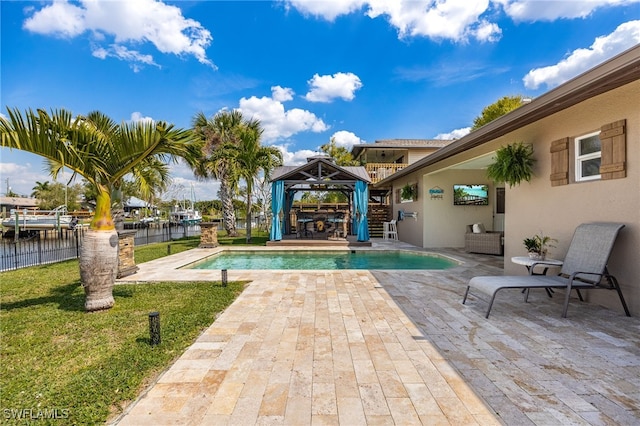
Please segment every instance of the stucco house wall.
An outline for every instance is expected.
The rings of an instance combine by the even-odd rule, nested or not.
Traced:
[[[424,212],[423,208],[424,190],[421,180],[422,173],[416,172],[394,182],[392,196],[393,218],[398,220],[400,210],[417,214],[417,220],[411,217],[407,217],[397,222],[397,226],[399,239],[403,241],[419,247],[422,247],[422,238],[424,222]],[[407,184],[418,184],[418,196],[416,201],[397,202],[397,192]]]
[[[423,247],[427,248],[446,247],[464,247],[464,236],[467,224],[482,223],[488,231],[493,229],[493,214],[495,207],[495,191],[493,182],[488,180],[484,170],[458,170],[454,169],[436,173],[424,175],[423,180],[423,186],[425,190],[425,194],[422,198],[426,215],[423,236]],[[489,206],[453,206],[453,184],[487,184],[489,188]],[[436,196],[432,197],[429,193],[429,189],[442,190],[442,199]],[[428,220],[432,218],[446,218],[446,220]]]
[[[432,154],[433,152],[437,151],[437,148],[412,148],[407,151],[407,157],[405,160],[405,164],[412,164],[428,155]]]
[[[471,179],[479,181],[494,152],[501,147],[516,142],[532,144],[536,161],[533,180],[514,187],[505,186],[505,212],[504,223],[505,241],[504,264],[505,274],[527,274],[526,269],[510,262],[511,257],[526,255],[523,239],[540,232],[559,240],[549,256],[559,259],[564,258],[575,228],[583,222],[619,222],[625,225],[618,236],[609,261],[609,271],[618,278],[632,315],[640,315],[640,101],[640,45],[630,49],[542,95],[525,105],[499,118],[433,154],[398,172],[387,181],[380,181],[379,185],[392,184],[396,187],[410,176],[421,181],[420,196],[423,212],[422,247],[461,246],[460,236],[464,231],[464,225],[472,218],[486,222],[495,209],[459,210],[451,201],[452,184]],[[623,154],[624,158],[612,158],[604,168],[615,171],[616,179],[597,179],[577,183],[575,177],[575,138],[595,132],[614,122],[624,123],[624,128],[616,125],[617,137],[601,135],[617,155]],[[612,291],[594,290],[583,292],[587,300],[623,313],[617,294]],[[564,176],[562,169],[552,164],[552,157],[559,158],[563,155],[569,158],[568,180],[559,185],[557,180],[552,184],[551,177]],[[443,200],[427,200],[429,188],[437,186],[445,190]],[[415,243],[415,237],[400,233],[400,239]],[[559,145],[570,147],[558,155]],[[551,153],[553,142],[560,142]],[[626,144],[620,145],[622,133]],[[491,194],[495,194],[495,187],[491,185]],[[471,174],[474,168],[479,175]]]
[[[581,223],[601,221],[625,223],[625,227],[617,239],[610,261],[610,270],[618,279],[632,314],[640,315],[640,101],[640,81],[637,80],[622,87],[588,99],[576,105],[533,123],[522,127],[484,144],[421,169],[421,199],[425,207],[422,247],[463,247],[464,225],[472,219],[490,224],[496,197],[490,197],[491,207],[462,207],[452,206],[452,183],[482,183],[486,171],[457,169],[456,165],[491,152],[510,143],[521,142],[533,144],[536,161],[533,180],[514,187],[506,186],[505,243],[505,274],[526,274],[526,269],[510,262],[510,257],[527,255],[521,240],[540,232],[559,240],[549,255],[560,260],[564,257],[575,228]],[[574,145],[574,138],[599,130],[601,126],[622,119],[626,120],[626,177],[621,179],[599,180],[576,183],[571,168],[569,185],[552,187],[550,179],[551,171],[551,142],[566,137],[570,137],[570,145]],[[608,291],[584,292],[589,300],[622,312],[616,293]],[[428,188],[438,185],[446,191],[442,201],[428,200]],[[495,186],[490,183],[490,195],[495,194]],[[575,163],[571,154],[570,164]]]
[[[625,228],[620,232],[610,259],[609,270],[619,279],[623,292],[633,314],[640,314],[640,104],[640,80],[598,96],[512,133],[502,138],[505,142],[522,141],[533,143],[536,157],[535,176],[532,181],[513,188],[506,187],[507,211],[505,218],[505,274],[524,274],[523,268],[509,262],[510,257],[524,254],[522,239],[541,231],[559,240],[551,254],[554,258],[563,259],[575,228],[579,223],[600,221],[625,223]],[[570,172],[570,184],[552,187],[550,182],[551,166],[550,146],[552,141],[569,136],[571,146],[574,138],[598,130],[601,126],[622,119],[626,119],[626,177],[621,179],[599,180],[576,183]],[[586,293],[589,300],[595,301],[617,310],[621,310],[619,301],[615,292],[591,291]]]

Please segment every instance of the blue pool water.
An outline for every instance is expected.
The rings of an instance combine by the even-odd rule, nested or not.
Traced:
[[[432,255],[399,251],[374,252],[370,251],[299,251],[295,252],[287,251],[233,251],[216,254],[188,267],[193,269],[259,270],[263,269],[286,270],[326,270],[349,269],[405,269],[410,270],[447,269],[458,265],[454,260]]]

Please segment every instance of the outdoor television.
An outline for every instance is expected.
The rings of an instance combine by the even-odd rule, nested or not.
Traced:
[[[454,184],[453,188],[454,200],[453,205],[480,206],[488,205],[488,185],[484,184]]]

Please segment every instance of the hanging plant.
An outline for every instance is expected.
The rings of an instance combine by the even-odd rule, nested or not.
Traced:
[[[533,174],[533,166],[536,160],[533,157],[533,146],[530,144],[525,144],[521,142],[517,142],[501,148],[496,151],[494,163],[489,166],[486,172],[488,177],[496,182],[503,182],[508,183],[510,187],[520,184],[521,181],[530,181]]]
[[[410,200],[415,201],[417,198],[417,184],[412,185],[407,183],[402,187],[401,192],[401,199],[404,200]]]

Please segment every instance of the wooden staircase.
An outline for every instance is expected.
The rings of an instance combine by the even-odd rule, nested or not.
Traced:
[[[373,204],[375,205],[369,204],[368,213],[367,217],[368,221],[370,238],[382,238],[383,234],[383,222],[392,220],[392,211],[390,205]]]

